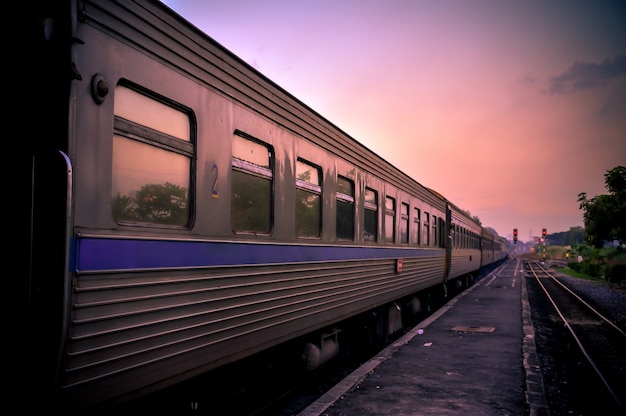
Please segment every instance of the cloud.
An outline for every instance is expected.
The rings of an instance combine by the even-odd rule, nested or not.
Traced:
[[[583,90],[604,86],[612,79],[622,76],[626,74],[626,54],[617,56],[612,59],[607,59],[603,62],[599,64],[595,63],[584,63],[576,62],[565,72],[551,79],[549,90],[547,91],[550,95],[573,93]]]

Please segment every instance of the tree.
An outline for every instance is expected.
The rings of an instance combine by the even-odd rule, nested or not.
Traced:
[[[135,197],[127,196],[119,194],[114,197],[112,201],[112,210],[115,219],[123,221],[140,222],[175,225],[181,226],[186,225],[189,219],[189,213],[187,189],[178,185],[167,182],[163,184],[145,184],[137,191]]]
[[[571,246],[576,246],[583,243],[585,240],[585,228],[578,226],[569,228],[571,229],[567,232],[562,245]]]
[[[547,239],[549,243],[557,245],[566,246],[576,246],[585,242],[585,229],[579,225],[574,227],[570,227],[569,231],[558,232],[550,233]]]
[[[605,241],[610,241],[617,240],[621,243],[626,242],[626,167],[622,166],[617,166],[605,173],[605,185],[609,194],[599,195],[588,200],[586,193],[580,193],[578,201],[580,203],[580,207],[584,212],[583,216],[586,234],[586,242],[596,247],[602,247]]]

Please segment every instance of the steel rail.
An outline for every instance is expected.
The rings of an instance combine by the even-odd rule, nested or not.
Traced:
[[[624,336],[626,337],[626,333],[602,314],[590,305],[575,293],[558,280],[555,276],[539,265],[535,263],[535,265],[529,262],[528,267],[533,276],[552,305],[554,309],[570,333],[584,356],[593,369],[605,386],[617,405],[625,415],[626,413],[626,408],[602,372],[586,349],[570,323],[538,276],[537,269],[544,274],[555,283],[592,312],[600,319],[606,322]]]

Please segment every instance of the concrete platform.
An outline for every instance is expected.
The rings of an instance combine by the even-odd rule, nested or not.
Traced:
[[[548,416],[549,412],[545,400],[542,379],[534,344],[534,334],[521,263],[514,259],[509,259],[490,274],[477,282],[364,365],[299,414],[300,416],[445,415],[515,415]]]

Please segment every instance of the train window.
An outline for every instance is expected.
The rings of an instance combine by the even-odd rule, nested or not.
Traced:
[[[364,241],[377,241],[377,235],[378,223],[377,219],[378,213],[378,203],[377,192],[367,187],[364,194]]]
[[[385,199],[385,241],[389,243],[395,243],[395,220],[396,216],[395,211],[395,198],[387,196]]]
[[[429,225],[430,227],[429,220],[429,213],[425,212],[424,213],[423,231],[422,238],[422,244],[427,246],[430,244],[429,233]]]
[[[415,212],[414,223],[416,224],[415,233],[415,245],[419,245],[421,240],[420,235],[421,237],[421,231],[420,222],[421,218],[420,216],[421,212],[419,208],[415,208]]]
[[[232,150],[231,226],[235,233],[250,233],[269,234],[271,230],[272,208],[273,170],[272,172],[273,154],[271,147],[253,140],[238,131],[233,137]]]
[[[438,217],[437,228],[437,247],[443,247],[443,241],[444,241],[442,237],[443,225],[442,218],[440,217]]]
[[[194,158],[194,148],[191,142],[191,125],[190,116],[182,110],[131,89],[125,86],[119,85],[115,88],[114,119],[114,132],[112,146],[112,212],[114,220],[121,224],[141,224],[182,227],[187,226],[191,217],[190,190],[192,166]]]
[[[322,193],[320,168],[299,159],[296,163],[296,233],[298,237],[312,238],[316,238],[320,237],[321,223],[321,195]]]
[[[343,177],[337,177],[337,192],[336,196],[337,200],[336,229],[337,239],[354,241],[354,200],[354,182]]]
[[[434,246],[438,246],[438,242],[437,238],[438,236],[437,229],[437,225],[438,217],[434,215],[432,217],[432,226],[431,231],[432,229],[431,244]]]
[[[409,240],[409,205],[405,203],[402,203],[401,206],[400,216],[401,220],[400,225],[400,239],[402,244],[408,244]]]

